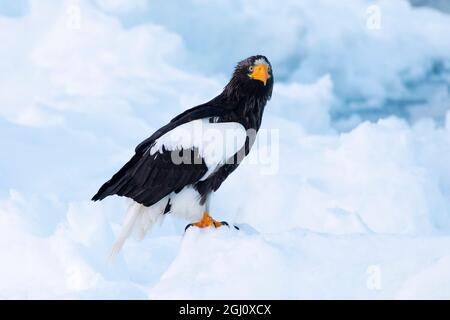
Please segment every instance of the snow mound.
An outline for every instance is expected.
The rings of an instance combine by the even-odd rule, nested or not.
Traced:
[[[189,299],[195,297],[200,299],[217,298],[230,298],[243,299],[251,297],[256,299],[265,297],[280,298],[284,296],[289,283],[289,271],[286,265],[287,259],[278,249],[268,242],[259,234],[252,235],[229,228],[199,230],[192,228],[184,237],[178,255],[167,271],[162,275],[161,280],[150,292],[150,298],[172,299],[177,298]],[[270,278],[263,270],[270,272]]]
[[[423,121],[411,126],[403,120],[393,117],[373,123],[365,122],[350,132],[337,135],[308,135],[303,133],[301,128],[291,123],[287,125],[270,116],[265,126],[279,130],[279,145],[272,142],[269,148],[279,157],[271,159],[276,169],[272,174],[264,174],[265,164],[244,163],[236,175],[232,175],[224,184],[213,200],[219,204],[217,209],[225,208],[229,219],[253,224],[261,232],[276,232],[297,227],[333,234],[354,233],[428,234],[436,232],[448,233],[450,229],[450,172],[447,167],[450,160],[450,121],[443,127],[439,127],[431,120]],[[259,150],[252,151],[266,155],[264,145],[268,142],[263,139]],[[246,197],[235,197],[239,194]]]
[[[450,238],[416,238],[373,235],[364,237],[360,235],[336,236],[315,233],[304,230],[297,230],[276,234],[263,234],[223,228],[202,230],[190,229],[183,238],[179,252],[173,262],[156,285],[149,290],[151,299],[271,299],[364,298],[368,299],[418,297],[449,297],[447,282],[437,281],[441,277],[448,279],[448,259]],[[432,262],[436,259],[441,259],[436,263]]]

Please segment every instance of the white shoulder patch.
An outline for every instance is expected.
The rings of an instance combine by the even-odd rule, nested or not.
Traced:
[[[224,163],[244,146],[247,135],[245,128],[240,123],[234,122],[209,122],[210,117],[189,122],[179,126],[168,132],[155,141],[155,143],[150,150],[151,156],[157,152],[162,153],[163,148],[168,151],[197,148],[206,165],[208,166],[209,171],[215,169],[216,166]]]

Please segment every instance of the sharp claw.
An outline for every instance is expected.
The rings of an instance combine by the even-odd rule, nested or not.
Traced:
[[[218,222],[213,222],[214,227],[217,228],[220,226],[224,225],[228,227],[230,227],[229,223],[225,221],[221,221],[220,223]],[[195,224],[191,223],[192,224],[188,224],[185,228],[185,232],[191,227],[195,226]],[[240,229],[237,226],[233,225],[238,231]]]
[[[240,228],[238,226],[234,225],[233,225],[236,230],[240,230]]]

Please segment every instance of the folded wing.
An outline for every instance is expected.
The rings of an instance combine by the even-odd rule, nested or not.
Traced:
[[[217,122],[221,115],[216,108],[198,108],[193,108],[191,113],[186,112],[175,119],[170,123],[156,132],[136,148],[136,154],[107,182],[99,190],[92,200],[101,200],[110,195],[126,196],[146,206],[151,206],[170,193],[181,191],[185,186],[194,184],[206,178],[241,150],[245,144],[246,138],[246,131],[241,124],[234,122]],[[196,119],[198,116],[210,115],[208,117]]]

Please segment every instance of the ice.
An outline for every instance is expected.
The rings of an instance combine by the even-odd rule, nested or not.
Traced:
[[[405,282],[396,295],[396,298],[401,299],[447,299],[449,294],[449,288],[450,284],[448,280],[449,278],[450,256],[447,256],[437,259],[437,261],[431,263],[431,265],[425,267]]]
[[[197,298],[450,298],[449,284],[450,230],[450,43],[446,41],[450,23],[450,14],[427,7],[413,7],[406,1],[377,0],[381,15],[380,29],[367,28],[368,8],[374,1],[352,0],[341,2],[321,0],[289,1],[176,1],[69,0],[62,2],[32,0],[0,3],[0,150],[0,298],[154,299]],[[186,223],[169,217],[144,240],[130,239],[114,262],[107,259],[126,210],[126,200],[115,197],[95,204],[89,200],[101,184],[131,157],[135,146],[178,113],[215,96],[223,87],[237,62],[252,54],[266,54],[273,64],[275,83],[273,96],[266,109],[256,148],[215,194],[211,204],[214,217],[240,227],[183,231]],[[438,2],[427,1],[427,5],[440,7]]]
[[[444,0],[410,0],[411,4],[415,5],[416,6],[426,6],[434,8],[441,10],[445,12],[450,12],[450,5],[448,1]]]
[[[448,254],[449,238],[411,238],[381,235],[362,236],[358,235],[336,236],[315,233],[299,229],[274,235],[251,234],[241,231],[223,229],[219,231],[205,230],[192,230],[185,235],[178,256],[161,278],[160,282],[150,290],[150,299],[188,299],[194,297],[204,299],[244,299],[257,298],[261,299],[338,298],[363,298],[368,299],[421,297],[448,297],[448,282],[438,281],[439,277],[447,278],[448,256],[434,263],[435,257]]]

